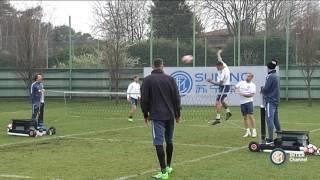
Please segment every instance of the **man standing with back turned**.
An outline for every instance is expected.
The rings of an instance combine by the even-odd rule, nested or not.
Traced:
[[[268,129],[269,138],[268,140],[272,145],[273,143],[273,132],[274,126],[278,132],[279,131],[281,130],[278,114],[278,106],[280,99],[280,87],[279,78],[276,72],[276,66],[278,65],[278,61],[276,59],[272,59],[272,61],[267,64],[268,70],[268,74],[266,78],[265,86],[261,88],[261,92],[263,95],[265,103],[266,116]]]
[[[147,125],[150,120],[152,124],[152,129],[153,143],[156,149],[157,155],[159,162],[161,170],[158,174],[154,175],[153,178],[160,179],[168,179],[170,174],[173,170],[171,166],[171,162],[173,151],[173,138],[175,122],[179,123],[180,119],[180,97],[176,82],[173,78],[167,75],[163,72],[163,60],[159,58],[154,60],[153,69],[150,75],[145,78],[141,88],[141,108],[144,115],[144,120]],[[166,154],[165,154],[163,146],[164,138],[166,142]]]

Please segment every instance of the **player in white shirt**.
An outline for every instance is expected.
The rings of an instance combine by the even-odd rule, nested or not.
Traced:
[[[232,115],[228,106],[227,102],[225,101],[229,92],[230,92],[230,71],[226,63],[223,61],[221,55],[222,51],[220,48],[217,53],[218,61],[216,65],[216,67],[218,71],[218,76],[217,81],[213,81],[212,79],[207,79],[207,81],[215,85],[219,86],[219,94],[217,95],[216,102],[216,117],[214,121],[208,122],[211,123],[213,125],[219,124],[220,122],[221,116],[220,114],[222,110],[222,107],[225,108],[226,116],[226,120],[228,120]]]
[[[133,78],[133,82],[129,84],[129,85],[127,89],[127,99],[130,104],[131,104],[131,108],[129,112],[128,122],[133,122],[133,115],[136,111],[138,102],[139,99],[140,101],[140,89],[139,78],[138,76],[134,76]]]
[[[245,81],[240,81],[236,86],[236,92],[240,94],[240,99],[241,111],[244,118],[244,125],[246,129],[245,135],[242,137],[246,137],[250,136],[255,137],[257,136],[256,127],[254,116],[253,98],[256,92],[256,86],[252,81],[252,80],[254,76],[252,73],[248,73]]]

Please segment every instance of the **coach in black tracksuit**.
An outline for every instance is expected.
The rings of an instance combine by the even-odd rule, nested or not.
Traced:
[[[159,58],[154,60],[153,69],[150,75],[145,78],[143,83],[141,87],[141,108],[144,115],[146,125],[151,120],[152,124],[152,128],[153,142],[156,148],[158,158],[162,172],[165,172],[166,167],[170,167],[171,163],[173,148],[173,136],[175,121],[178,123],[180,120],[180,97],[176,82],[173,78],[163,72],[163,60]],[[166,148],[167,162],[165,162],[165,155],[163,147],[163,142],[165,138],[166,144]]]

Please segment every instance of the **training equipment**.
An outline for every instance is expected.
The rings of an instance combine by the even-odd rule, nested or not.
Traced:
[[[17,136],[34,137],[48,135],[52,135],[56,134],[56,129],[53,127],[51,127],[47,129],[43,128],[41,129],[37,129],[36,124],[37,124],[36,121],[28,119],[12,119],[12,123],[9,124],[7,128],[7,134],[10,135]]]
[[[186,55],[181,58],[181,59],[184,64],[191,64],[193,60],[193,56],[191,55]]]
[[[286,159],[285,153],[286,154],[294,153],[297,154],[306,152],[305,146],[306,148],[309,144],[309,132],[307,131],[284,131],[284,130],[276,132],[277,136],[274,140],[270,140],[266,139],[266,131],[265,110],[263,101],[262,97],[262,102],[260,108],[261,130],[261,143],[256,142],[254,141],[250,142],[248,147],[251,152],[270,152],[270,159],[274,165],[280,165],[284,163]],[[269,141],[273,142],[271,143],[267,142]]]

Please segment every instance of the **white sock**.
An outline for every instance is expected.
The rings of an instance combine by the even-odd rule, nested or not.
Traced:
[[[254,128],[252,128],[252,132],[256,132],[256,129]]]
[[[227,108],[225,109],[228,114],[230,111],[230,110],[231,109]]]
[[[220,117],[221,119],[220,114],[216,114],[216,119],[220,119]]]

